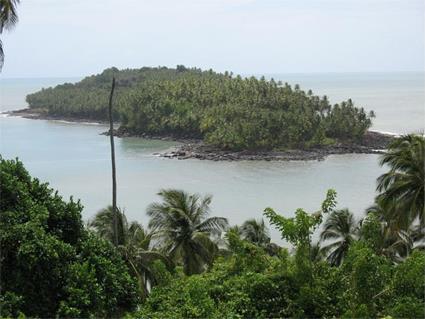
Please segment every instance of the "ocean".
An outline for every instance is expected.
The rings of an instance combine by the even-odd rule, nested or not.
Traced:
[[[161,188],[176,188],[196,193],[213,195],[211,215],[228,217],[230,224],[239,224],[249,218],[261,218],[264,208],[269,207],[286,216],[291,216],[298,207],[313,212],[319,209],[327,189],[332,188],[338,192],[338,208],[350,208],[358,219],[362,217],[366,208],[372,204],[375,196],[376,178],[386,170],[378,165],[379,155],[365,154],[333,155],[322,161],[278,162],[252,161],[228,162],[212,162],[193,159],[181,160],[161,158],[153,154],[171,148],[176,142],[147,140],[138,138],[116,138],[118,205],[125,210],[128,219],[147,224],[146,207],[160,198],[156,195]],[[110,203],[111,195],[110,151],[108,137],[99,134],[107,129],[104,125],[69,123],[62,121],[33,120],[0,115],[0,153],[4,159],[19,158],[33,176],[48,183],[67,199],[72,195],[84,204],[83,219],[90,219],[96,212]],[[312,89],[315,94],[326,95],[334,103],[350,98],[359,106],[375,111],[376,115],[372,129],[399,134],[424,131],[425,115],[425,73],[355,73],[271,74],[266,77],[292,84],[299,83],[304,90]],[[43,88],[66,82],[75,82],[81,78],[38,78],[34,79],[0,79],[0,111],[26,108],[25,95]],[[272,239],[280,243],[279,233],[272,229]]]

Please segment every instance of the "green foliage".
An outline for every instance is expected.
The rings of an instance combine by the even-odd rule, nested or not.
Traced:
[[[1,159],[0,166],[0,204],[1,282],[2,293],[1,304],[1,312],[14,317],[20,313],[33,317],[53,317],[57,315],[76,316],[110,316],[133,309],[137,301],[135,286],[123,261],[111,245],[104,241],[93,237],[83,229],[81,218],[82,206],[73,200],[66,202],[46,184],[42,184],[36,179],[32,179],[20,161],[8,161]]]
[[[203,274],[190,276],[176,277],[163,286],[156,286],[143,305],[141,310],[134,314],[135,317],[160,318],[271,318],[280,317],[303,318],[339,317],[350,318],[379,317],[387,315],[398,317],[408,309],[402,305],[403,300],[411,306],[413,316],[419,313],[420,306],[424,306],[423,300],[412,296],[411,292],[401,291],[393,295],[391,291],[394,271],[394,266],[383,257],[376,256],[367,246],[354,246],[341,267],[333,267],[323,262],[315,262],[312,269],[312,284],[301,283],[297,278],[297,263],[293,257],[271,257],[263,252],[263,258],[257,258],[257,262],[263,262],[263,267],[244,267],[235,272],[235,259],[239,258],[237,251],[229,258],[216,260],[213,268]],[[415,269],[415,276],[422,276],[421,272]]]
[[[279,147],[309,147],[327,145],[338,140],[358,141],[371,125],[372,114],[366,114],[363,108],[356,108],[351,100],[332,106],[326,97],[318,97],[286,84],[262,79],[235,77],[227,73],[223,74],[179,66],[175,69],[165,67],[118,70],[114,68],[107,69],[100,74],[88,77],[75,84],[65,84],[42,90],[27,96],[27,101],[31,108],[44,108],[51,115],[102,120],[107,118],[106,106],[109,87],[113,74],[118,79],[117,86],[116,106],[114,117],[122,121],[120,130],[136,134],[161,135],[180,137],[203,138],[204,142],[222,149],[242,150],[249,149],[271,149]]]
[[[326,198],[322,204],[322,210],[313,214],[309,214],[302,209],[297,209],[294,218],[289,218],[279,215],[270,208],[265,208],[264,215],[269,218],[271,224],[275,226],[281,233],[282,238],[288,241],[295,246],[298,247],[306,245],[310,245],[311,241],[310,237],[313,232],[322,221],[322,213],[327,213],[332,210],[336,203],[336,192],[333,190],[328,190]]]
[[[315,229],[319,226],[322,221],[322,215],[331,211],[336,204],[336,192],[331,189],[327,191],[326,199],[323,201],[321,210],[313,214],[309,214],[302,209],[297,209],[295,213],[295,217],[288,218],[278,214],[270,208],[265,209],[264,215],[269,218],[271,224],[275,226],[281,233],[282,239],[286,240],[296,248],[295,258],[296,268],[296,278],[299,284],[309,284],[311,288],[313,277],[313,272],[311,256],[311,236]]]
[[[409,297],[403,297],[405,298],[400,298],[396,300],[393,307],[389,310],[389,314],[394,318],[405,318],[420,319],[425,317],[425,310],[423,300],[416,299]]]
[[[382,241],[383,239],[381,234],[382,230],[382,225],[377,215],[373,213],[369,213],[363,220],[361,230],[360,228],[362,238],[365,243],[367,243],[370,248],[376,253],[380,251],[383,245]]]
[[[395,222],[395,225],[400,229],[407,230],[412,223],[418,218],[422,227],[425,227],[425,214],[424,201],[425,195],[424,191],[425,175],[425,138],[423,135],[409,134],[396,139],[389,145],[388,150],[381,158],[381,165],[388,165],[390,170],[378,178],[378,184],[377,189],[380,193],[377,200],[384,209],[385,215]]]
[[[321,242],[323,241],[327,242],[327,245],[321,248],[327,255],[327,259],[331,265],[339,265],[344,258],[352,242],[356,240],[358,229],[357,223],[355,222],[353,214],[347,209],[332,211],[325,222],[320,236]]]
[[[196,194],[192,195],[180,190],[169,189],[167,190],[162,190],[158,193],[162,198],[162,203],[152,203],[147,209],[147,213],[151,218],[149,226],[155,233],[155,238],[157,239],[162,250],[176,262],[183,265],[183,269],[185,274],[189,275],[202,272],[211,264],[218,251],[218,247],[212,240],[211,235],[221,235],[221,233],[227,226],[227,219],[220,217],[208,217],[210,211],[209,206],[212,199],[211,195],[203,198]]]
[[[418,251],[414,251],[404,262],[396,266],[393,282],[394,296],[407,296],[418,299],[423,301],[425,298],[425,283],[423,275],[425,271],[425,253]],[[422,273],[422,278],[417,276]]]
[[[378,308],[383,306],[381,303],[381,298],[385,298],[385,292],[387,291],[391,276],[391,262],[384,257],[376,255],[372,249],[362,242],[358,242],[351,246],[347,256],[342,264],[342,268],[344,276],[345,290],[343,295],[344,301],[348,307],[348,311],[354,316],[362,316],[363,310],[367,312],[367,317],[375,317],[378,312]],[[358,306],[364,304],[365,309]]]
[[[23,303],[23,297],[19,296],[12,292],[8,291],[5,292],[0,295],[0,315],[3,317],[7,317],[5,318],[11,317],[15,318],[24,314],[19,310],[22,309]]]
[[[424,290],[423,272],[425,268],[425,253],[416,250],[401,264],[395,264],[376,249],[376,240],[372,233],[378,221],[372,215],[364,223],[364,229],[359,241],[352,239],[339,267],[332,266],[326,262],[311,258],[311,232],[320,225],[322,213],[328,213],[332,216],[343,215],[343,224],[351,224],[347,218],[347,211],[334,211],[336,193],[330,190],[320,212],[311,215],[299,209],[293,218],[282,217],[271,210],[266,210],[265,214],[282,233],[282,237],[291,242],[296,247],[295,255],[290,256],[284,248],[275,256],[268,255],[264,248],[241,235],[240,228],[234,227],[227,232],[225,237],[230,253],[215,260],[213,267],[201,274],[188,277],[174,275],[169,282],[154,288],[139,312],[135,313],[135,317],[161,318],[169,317],[241,318],[261,318],[280,317],[303,318],[339,317],[348,318],[382,317],[386,316],[405,317],[411,308],[411,316],[419,316],[424,306]],[[353,228],[343,226],[341,230]]]
[[[393,302],[393,307],[389,309],[388,314],[395,318],[423,318],[425,314],[424,299],[425,301],[425,283],[424,279],[425,267],[425,253],[418,251],[414,251],[404,262],[397,265],[394,271],[394,275],[392,281],[391,294],[390,296]]]
[[[234,254],[233,263],[232,262],[233,267],[232,268],[234,272],[242,272],[246,271],[259,272],[263,272],[267,264],[266,262],[267,260],[264,249],[250,242],[241,239],[239,235],[233,230],[231,230],[226,233],[226,238],[228,242],[228,246],[230,251]]]
[[[208,217],[211,197],[204,198],[175,190],[161,190],[162,202],[152,204],[148,210],[158,246],[181,266],[171,271],[166,258],[158,258],[160,252],[149,250],[151,236],[137,223],[127,223],[124,214],[120,214],[120,246],[115,250],[110,241],[113,236],[110,210],[106,209],[99,213],[92,225],[97,232],[84,231],[81,221],[81,204],[72,200],[66,202],[46,185],[30,177],[20,161],[1,161],[0,197],[1,280],[0,312],[2,316],[17,317],[25,315],[35,317],[117,317],[134,308],[137,301],[136,283],[142,273],[147,277],[152,274],[152,291],[127,318],[358,318],[378,317],[393,318],[423,318],[425,305],[425,254],[423,250],[424,229],[421,223],[412,222],[411,218],[419,205],[412,194],[421,194],[420,183],[409,183],[395,205],[393,200],[379,196],[376,203],[358,226],[349,210],[334,210],[336,203],[336,192],[330,189],[320,211],[310,214],[299,208],[293,217],[283,217],[267,207],[264,214],[294,248],[293,254],[277,246],[273,254],[269,254],[270,240],[264,222],[252,220],[228,230],[224,238],[219,237],[228,224],[224,218]],[[393,158],[390,152],[391,165],[397,166],[397,176],[413,174],[411,169],[417,149],[412,137],[400,142],[401,153]],[[324,215],[328,215],[321,237],[328,244],[322,248],[311,243],[312,233],[320,227]],[[384,177],[379,180],[386,185],[383,193],[401,187],[394,176],[386,183]],[[401,208],[411,210],[407,218],[396,219]],[[180,65],[178,73],[183,74],[192,72]],[[220,255],[215,240],[221,240],[222,248]],[[322,260],[323,252],[328,253],[328,262]]]
[[[118,210],[117,216],[118,228],[117,226],[118,250],[127,264],[131,274],[137,279],[141,297],[145,298],[148,293],[148,282],[152,286],[156,284],[162,274],[155,271],[154,261],[162,260],[168,267],[168,269],[172,269],[174,265],[172,261],[160,252],[152,249],[151,241],[153,234],[144,229],[142,225],[134,221],[129,223],[124,213]],[[114,213],[112,206],[108,206],[107,208],[100,210],[89,224],[94,230],[96,234],[114,244],[115,233],[114,235],[115,228],[113,227]]]
[[[376,197],[374,205],[369,208],[360,231],[360,236],[377,254],[386,256],[395,262],[399,262],[406,258],[415,249],[423,249],[425,233],[424,183],[425,139],[423,135],[415,134],[408,134],[394,139],[389,146],[387,152],[381,156],[380,164],[390,169],[377,179],[377,190],[381,193]]]
[[[230,318],[260,318],[277,317],[283,315],[282,305],[289,305],[291,301],[283,299],[287,296],[281,292],[291,292],[287,285],[291,280],[264,273],[258,273],[246,270],[238,274],[233,273],[233,261],[220,259],[212,270],[201,275],[195,275],[174,280],[166,286],[154,288],[141,311],[137,313],[135,317],[164,318],[217,318],[221,317]],[[263,252],[265,258],[271,258],[266,256]]]
[[[375,117],[373,112],[366,114],[363,108],[356,108],[350,98],[349,100],[333,107],[329,115],[326,119],[326,137],[345,139],[356,138],[360,138],[364,133],[372,124],[371,119]]]
[[[170,282],[172,278],[172,275],[166,265],[161,260],[157,259],[152,262],[151,269],[152,273],[155,275],[155,279],[154,284],[159,286],[163,286]]]
[[[258,220],[252,219],[248,219],[250,220],[245,221],[240,228],[240,231],[243,238],[257,245],[265,247],[270,243],[270,237],[268,228],[267,228],[263,219],[256,221]]]

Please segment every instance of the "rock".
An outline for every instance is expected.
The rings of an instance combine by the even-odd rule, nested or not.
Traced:
[[[224,161],[252,160],[278,161],[309,160],[324,160],[327,155],[334,154],[346,154],[350,153],[371,154],[378,154],[383,153],[387,145],[395,137],[375,132],[368,132],[362,140],[358,143],[340,143],[329,146],[325,146],[309,149],[302,149],[279,151],[272,150],[268,151],[260,150],[256,150],[228,151],[215,148],[205,144],[201,141],[188,140],[174,151],[161,154],[160,156],[168,158],[186,159],[193,158],[201,160]]]

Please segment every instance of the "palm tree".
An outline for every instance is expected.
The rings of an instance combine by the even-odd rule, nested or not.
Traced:
[[[269,231],[265,224],[263,219],[260,220],[250,219],[243,223],[240,229],[241,236],[242,238],[251,242],[259,246],[264,247],[270,243]]]
[[[162,198],[163,203],[154,203],[149,206],[146,213],[151,217],[149,227],[156,233],[155,237],[168,255],[174,260],[182,263],[184,273],[188,275],[202,272],[206,266],[211,264],[217,251],[217,246],[211,239],[210,235],[219,235],[227,226],[227,219],[220,217],[208,217],[210,211],[209,207],[212,197],[208,196],[202,198],[196,194],[190,195],[184,191],[172,189],[160,190],[159,194]]]
[[[0,34],[2,34],[4,30],[11,30],[15,26],[18,21],[17,10],[16,8],[20,1],[21,0],[0,0]],[[2,43],[0,39],[0,72],[4,62],[4,53]]]
[[[117,193],[116,172],[115,153],[114,138],[114,134],[112,112],[112,105],[113,97],[115,86],[115,76],[112,79],[112,84],[110,93],[109,98],[108,109],[108,113],[110,128],[109,134],[110,136],[111,158],[112,180],[112,211],[116,213],[113,216],[113,224],[115,237],[113,242],[117,247],[118,243],[118,223],[119,213],[117,207]]]
[[[117,248],[127,263],[131,272],[138,280],[139,288],[143,298],[147,296],[148,292],[148,283],[152,286],[156,284],[157,280],[154,267],[154,261],[160,260],[171,270],[174,266],[170,259],[158,251],[152,250],[151,246],[153,233],[149,233],[144,229],[142,225],[134,221],[129,224],[124,213],[118,209],[115,211],[111,205],[97,213],[93,220],[89,222],[89,227],[92,227],[99,236],[113,243],[118,239],[118,243]],[[117,228],[114,227],[114,219],[116,216]],[[114,230],[117,229],[118,233],[116,235]]]
[[[384,221],[380,221],[380,227],[376,234],[376,238],[374,241],[374,248],[376,253],[386,257],[394,262],[400,262],[409,255],[412,250],[414,246],[414,241],[410,230],[406,231],[401,229],[395,230],[388,226],[388,223]]]
[[[405,229],[409,227],[406,221],[405,216],[398,214],[400,208],[399,205],[395,199],[385,199],[382,197],[378,196],[375,200],[374,204],[366,210],[366,215],[373,214],[378,217],[381,223],[383,223],[388,230],[392,232],[397,232],[402,229]]]
[[[320,236],[320,241],[332,241],[321,249],[327,255],[327,259],[331,265],[340,265],[346,254],[352,242],[357,239],[358,226],[351,212],[347,209],[333,211],[328,217],[324,225],[324,228]]]
[[[97,213],[91,222],[90,220],[88,225],[93,228],[99,236],[113,243],[115,242],[115,238],[118,238],[118,245],[122,246],[126,245],[129,233],[129,228],[127,220],[125,214],[119,209],[117,209],[118,213],[118,220],[117,234],[113,224],[114,214],[114,210],[112,206],[108,206]],[[133,225],[133,234],[136,234],[135,227]]]
[[[394,211],[396,211],[397,204],[395,203],[389,206],[390,211],[384,208],[382,202],[378,200],[375,204],[366,211],[367,215],[372,214],[376,216],[380,224],[376,245],[377,253],[385,256],[396,262],[401,261],[410,254],[413,249],[424,249],[425,229],[421,224],[415,223],[411,224],[407,229],[400,228],[400,221],[396,218],[399,216],[394,216]]]
[[[407,230],[417,217],[423,227],[425,223],[424,196],[424,183],[425,137],[420,135],[410,134],[395,139],[388,147],[388,152],[381,156],[380,164],[389,166],[390,170],[378,178],[377,190],[382,193],[376,197],[385,210],[395,213],[399,224],[399,228]]]

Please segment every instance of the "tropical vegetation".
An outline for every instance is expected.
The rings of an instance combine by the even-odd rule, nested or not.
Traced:
[[[240,233],[242,238],[255,244],[259,246],[263,246],[263,247],[267,246],[270,242],[271,238],[270,239],[269,231],[263,219],[259,220],[253,219],[249,219],[242,224],[240,228]]]
[[[220,236],[222,231],[227,227],[227,219],[220,217],[208,217],[210,211],[209,206],[211,202],[211,196],[207,196],[203,198],[196,194],[191,195],[183,191],[169,189],[167,190],[160,190],[159,195],[163,198],[163,203],[153,203],[147,208],[147,213],[150,218],[149,226],[155,233],[155,237],[166,253],[173,259],[182,263],[184,274],[189,275],[203,272],[207,266],[211,265],[218,250],[218,246],[210,239],[212,235]]]
[[[415,220],[419,220],[421,226],[425,226],[425,216],[424,201],[425,195],[424,191],[425,165],[424,166],[425,150],[424,137],[419,135],[410,134],[394,140],[389,146],[389,150],[381,159],[381,165],[387,165],[391,170],[379,177],[377,189],[380,193],[377,200],[390,219],[394,221],[396,228],[406,230]]]
[[[167,136],[203,139],[205,143],[223,149],[241,150],[252,149],[301,148],[326,145],[342,141],[360,141],[372,123],[373,112],[368,113],[362,108],[357,108],[350,99],[334,105],[329,102],[326,96],[321,97],[313,95],[312,91],[304,92],[297,84],[293,87],[288,84],[262,78],[235,76],[231,73],[217,73],[211,70],[205,71],[195,68],[187,68],[180,65],[175,69],[164,67],[119,70],[115,68],[106,69],[100,74],[87,77],[75,84],[68,83],[45,89],[27,96],[27,102],[31,108],[41,110],[52,116],[104,120],[108,119],[107,106],[107,98],[112,76],[117,78],[116,104],[113,117],[122,123],[119,131],[134,135]]]
[[[137,280],[139,291],[142,298],[146,297],[148,293],[148,289],[154,285],[159,281],[157,270],[158,265],[157,262],[161,262],[171,271],[174,267],[173,261],[154,247],[152,240],[154,233],[146,229],[136,221],[128,222],[126,216],[122,211],[118,210],[118,227],[114,228],[114,211],[111,205],[97,213],[93,219],[89,223],[89,229],[93,229],[98,236],[114,244],[117,237],[118,241],[117,249],[120,254],[128,266],[130,272]]]
[[[58,193],[37,179],[31,178],[20,161],[0,159],[0,215],[1,288],[0,305],[1,317],[16,317],[22,314],[31,317],[115,317],[135,308],[139,299],[136,282],[132,278],[128,268],[118,252],[110,242],[99,237],[83,227],[81,216],[82,206],[79,201],[64,201]]]
[[[251,218],[240,225],[228,226],[227,219],[210,216],[211,196],[202,196],[173,189],[159,191],[160,201],[150,205],[147,210],[149,221],[146,228],[136,222],[128,222],[123,211],[118,210],[118,227],[114,227],[114,210],[110,207],[100,210],[84,228],[81,218],[81,204],[72,199],[67,202],[46,185],[31,177],[19,161],[1,160],[0,232],[1,246],[1,285],[0,310],[3,317],[29,316],[34,317],[79,317],[176,318],[361,318],[375,317],[398,318],[423,318],[425,306],[425,232],[418,197],[422,187],[417,178],[423,171],[424,153],[425,138],[417,134],[399,137],[381,157],[381,162],[388,171],[377,179],[377,199],[360,220],[350,210],[337,208],[337,193],[329,189],[320,208],[313,213],[299,208],[292,214],[281,214],[270,208],[264,209],[265,220]],[[270,250],[269,224],[276,229],[286,244]],[[117,236],[119,245],[112,245]],[[399,196],[394,202],[390,196]]]
[[[18,21],[17,8],[18,3],[19,4],[20,0],[0,0],[0,34],[7,30],[11,30],[15,26]],[[4,55],[3,44],[0,38],[0,72],[3,66],[4,60]]]
[[[321,241],[329,241],[326,246],[322,247],[323,251],[327,251],[327,258],[331,265],[340,265],[353,241],[356,240],[356,234],[358,231],[358,226],[354,219],[354,215],[347,209],[333,211],[329,216],[323,226],[323,230],[320,235]]]

